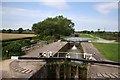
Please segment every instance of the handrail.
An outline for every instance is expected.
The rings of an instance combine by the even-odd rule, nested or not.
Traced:
[[[66,60],[70,61],[71,60],[78,61],[82,61],[84,63],[94,63],[105,64],[118,65],[120,66],[120,62],[116,62],[108,61],[98,61],[90,60],[80,59],[72,58],[58,57],[50,57],[48,58],[44,57],[46,58],[42,57],[25,57],[21,56],[23,57],[18,57],[18,59],[22,59],[27,60],[31,59],[34,60],[47,60],[45,61],[54,60]]]

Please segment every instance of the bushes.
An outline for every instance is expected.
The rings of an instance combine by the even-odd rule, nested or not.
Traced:
[[[35,44],[40,40],[38,39],[32,39],[34,40],[26,39],[19,39],[21,40],[12,41],[2,42],[2,50],[1,48],[2,52],[2,58],[5,59],[10,58],[12,56],[20,56],[26,54],[22,51],[22,47],[29,46],[33,44]]]
[[[6,42],[2,42],[2,55],[3,59],[10,58],[12,56],[20,56],[25,54],[22,50],[21,48],[25,46],[28,46],[32,44],[30,41],[32,40],[29,39],[25,39],[21,40],[13,41]]]
[[[24,54],[21,49],[21,44],[17,42],[12,42],[8,45],[3,47],[2,52],[2,56],[5,58],[11,58],[9,57],[14,55],[15,56],[19,56]]]

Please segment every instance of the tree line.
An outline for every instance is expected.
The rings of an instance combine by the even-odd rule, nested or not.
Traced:
[[[33,30],[20,28],[16,30],[10,29],[4,29],[0,30],[0,32],[5,33],[20,33],[18,34],[27,33],[35,33],[32,31]]]
[[[87,31],[89,30],[77,31],[77,33],[91,34],[95,36],[97,36],[104,39],[111,40],[117,40],[115,41],[120,42],[120,32],[111,32],[101,31],[99,28],[98,31]]]

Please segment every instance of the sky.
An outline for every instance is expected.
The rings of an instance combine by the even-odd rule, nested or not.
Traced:
[[[2,15],[2,20],[0,24],[1,27],[2,25],[2,29],[17,29],[21,27],[24,29],[31,29],[33,24],[42,21],[48,17],[53,17],[57,16],[62,15],[67,18],[73,20],[71,21],[75,23],[74,29],[77,31],[88,30],[92,31],[91,30],[95,31],[98,29],[102,30],[101,31],[105,30],[106,31],[118,31],[118,2],[85,2],[69,1],[69,2],[64,0],[60,2],[55,1],[49,2],[47,2],[51,0],[41,0],[38,2],[8,2],[8,1],[0,3],[0,15]]]

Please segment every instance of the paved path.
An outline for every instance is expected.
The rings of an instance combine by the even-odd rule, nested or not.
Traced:
[[[9,64],[14,60],[8,59],[6,60],[0,61],[1,66],[0,67],[0,72],[2,72],[2,77],[3,77],[7,76],[5,77],[10,78],[11,74],[10,76],[10,71]]]
[[[100,64],[102,65],[98,64],[90,65],[89,63],[88,68],[88,78],[119,78],[120,74],[119,73],[120,67],[108,65],[105,64],[105,65]]]
[[[113,43],[117,44],[119,42],[115,42],[115,40],[108,40],[98,37],[97,38],[96,36],[97,40],[92,40],[92,42],[103,43]],[[94,38],[95,36],[91,35],[90,36]]]
[[[14,61],[10,63],[10,67],[11,77],[14,78],[30,78],[33,74],[39,70],[40,70],[40,67],[41,69],[46,62],[41,61],[37,60],[32,61],[34,60],[17,60],[15,61]]]
[[[38,57],[39,55],[39,53],[46,51],[51,51],[55,53],[59,51],[64,45],[66,45],[67,42],[55,42],[50,44],[43,46],[45,47],[39,47],[32,50],[28,51],[26,55],[23,56],[35,57]]]
[[[99,40],[95,40],[91,42],[103,43],[118,43],[114,41],[116,40],[108,40],[100,38],[97,39]]]
[[[106,64],[102,65],[104,64],[99,65],[101,64],[95,64],[93,65],[89,64],[88,67],[88,78],[118,78],[119,75],[118,70],[120,70],[120,67],[118,66],[110,65]],[[82,42],[81,44],[83,48],[84,52],[90,53],[94,55],[92,56],[97,60],[106,60],[100,53],[93,45],[94,44],[90,43]],[[95,56],[94,54],[95,52]]]

